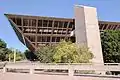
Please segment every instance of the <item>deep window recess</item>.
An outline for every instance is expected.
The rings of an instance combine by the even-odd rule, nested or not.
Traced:
[[[31,42],[35,42],[35,36],[26,36]]]
[[[42,36],[42,42],[46,42],[46,37],[44,36]]]
[[[34,19],[32,19],[32,26],[36,26],[36,20]]]
[[[17,18],[17,25],[21,26],[21,18]]]
[[[23,26],[28,26],[28,19],[23,19]]]
[[[60,42],[60,37],[57,37],[56,40],[56,42]]]
[[[52,27],[52,25],[53,21],[51,20],[49,20],[49,22],[48,27]]]
[[[47,40],[47,42],[50,42],[50,37],[48,35]]]
[[[55,42],[55,37],[52,37],[52,42]]]
[[[43,20],[43,27],[47,27],[48,20]]]
[[[69,27],[70,28],[72,28],[73,24],[73,22],[70,22]]]
[[[29,19],[29,26],[32,26],[32,21],[33,20]]]
[[[35,36],[30,36],[30,40],[33,42],[35,42]]]
[[[42,20],[38,20],[38,27],[42,27]]]
[[[42,42],[42,37],[40,36],[37,37],[37,42]]]
[[[64,28],[68,28],[67,27],[68,22],[64,22]]]
[[[59,21],[59,27],[61,28],[63,26],[63,22],[61,21]]]
[[[54,27],[58,27],[58,21],[55,21],[54,23]]]

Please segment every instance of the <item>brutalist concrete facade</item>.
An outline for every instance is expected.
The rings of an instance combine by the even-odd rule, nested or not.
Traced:
[[[77,43],[79,45],[83,44],[87,45],[94,55],[95,56],[93,62],[102,63],[103,63],[102,51],[101,46],[100,35],[100,31],[107,30],[116,30],[120,29],[120,22],[114,22],[102,21],[98,21],[96,8],[93,7],[81,6],[78,5],[74,7],[75,10],[75,14],[74,18],[61,18],[51,17],[35,16],[23,15],[9,14],[5,14],[5,15],[8,19],[18,38],[25,46],[33,52],[40,46],[50,45],[57,44],[61,39],[70,40]],[[73,33],[72,35],[70,34]]]

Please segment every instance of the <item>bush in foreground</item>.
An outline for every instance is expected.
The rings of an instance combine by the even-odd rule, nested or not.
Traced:
[[[89,63],[90,61],[93,57],[93,55],[86,46],[82,46],[81,44],[81,46],[77,46],[76,44],[69,41],[68,42],[64,41],[59,42],[57,45],[52,45],[52,46],[50,45],[39,48],[37,52],[36,53],[37,56],[40,62],[45,63]]]

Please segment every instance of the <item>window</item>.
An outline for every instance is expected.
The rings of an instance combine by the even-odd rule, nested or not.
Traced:
[[[33,20],[29,19],[29,26],[32,26],[32,21]]]
[[[116,29],[117,25],[115,25],[113,29],[114,31]]]
[[[23,26],[28,26],[28,19],[23,19]]]
[[[56,42],[60,42],[60,37],[57,37],[56,40]]]
[[[58,30],[57,34],[61,34],[62,33],[62,29],[58,29]]]
[[[61,21],[59,21],[59,27],[61,28],[63,26],[63,22]]]
[[[50,42],[50,37],[47,37],[47,42]]]
[[[31,33],[36,33],[36,28],[31,28]]]
[[[48,20],[43,20],[43,27],[47,27]]]
[[[70,22],[69,27],[70,28],[72,28],[73,24],[73,22]]]
[[[21,26],[21,18],[17,18],[17,25]]]
[[[48,34],[51,34],[52,33],[52,29],[48,29]]]
[[[42,27],[42,20],[38,20],[38,27]]]
[[[31,42],[35,42],[35,36],[26,36]]]
[[[57,37],[52,37],[52,42],[55,42],[55,38]]]
[[[36,26],[36,20],[34,19],[32,19],[32,26]]]
[[[54,27],[58,27],[58,21],[55,21],[54,23]]]
[[[66,34],[67,30],[65,28],[63,31],[62,29],[62,34]]]
[[[113,27],[110,25],[109,24],[108,29],[111,29]]]
[[[47,34],[49,30],[47,28],[43,28],[45,29],[42,29],[42,34]]]
[[[104,31],[106,29],[108,24],[105,24],[103,28]]]
[[[53,21],[51,20],[49,20],[49,22],[48,27],[52,27],[52,25]]]
[[[64,28],[68,28],[67,27],[68,22],[64,22]]]
[[[42,36],[42,42],[46,42],[46,37],[44,36]]]
[[[41,42],[42,41],[42,37],[40,36],[37,37],[37,42]]]
[[[56,34],[58,30],[56,29],[54,29],[53,34]]]

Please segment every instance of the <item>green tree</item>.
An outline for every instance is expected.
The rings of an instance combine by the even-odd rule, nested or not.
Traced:
[[[27,60],[34,61],[38,60],[36,55],[34,55],[36,54],[31,51],[27,50],[25,50],[24,54]]]
[[[0,39],[0,48],[6,48],[7,45],[6,44],[3,40]]]
[[[7,53],[6,48],[1,48],[0,51],[0,61],[5,61],[6,59],[6,55]]]
[[[53,60],[53,56],[55,52],[55,46],[47,45],[45,46],[43,48],[43,46],[39,48],[37,52],[36,51],[36,55],[38,59],[41,63],[51,63],[55,60]]]
[[[25,55],[21,52],[22,51],[16,50],[16,61],[20,61],[25,59]],[[11,62],[12,61],[14,60],[14,51],[11,49],[9,49],[7,53],[9,54],[6,55],[6,59],[9,60],[9,58]]]
[[[57,63],[86,63],[90,61],[90,59],[94,58],[93,57],[93,54],[91,53],[87,47],[83,46],[77,46],[76,44],[69,41],[68,42],[64,41],[62,41],[60,42],[58,44],[50,46],[52,45],[49,45],[40,47],[36,53],[36,55],[39,61],[43,63],[54,63],[52,62]]]
[[[14,53],[11,49],[7,48],[7,44],[2,40],[0,38],[0,61],[8,61],[9,59],[10,58],[13,62],[14,54]],[[24,58],[24,54],[22,54],[22,51],[21,53],[18,49],[16,52],[16,59],[17,61],[25,59]]]
[[[6,47],[6,43],[2,40],[0,38],[0,61],[5,61],[6,59],[7,50],[8,50]]]
[[[76,44],[69,41],[70,42],[62,41],[56,46],[55,51],[55,53],[53,57],[54,61],[54,62],[59,63],[87,63],[91,61],[89,60],[93,58],[93,55],[86,46],[81,46],[83,45],[80,46],[76,45]]]
[[[115,31],[111,30],[108,30],[101,32],[101,39],[102,47],[104,62],[107,63],[120,63],[120,31],[118,30],[113,30]]]

